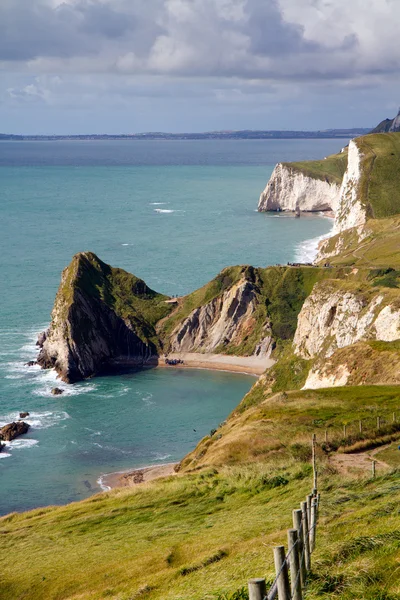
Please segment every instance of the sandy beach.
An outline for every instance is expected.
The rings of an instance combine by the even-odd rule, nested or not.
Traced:
[[[190,368],[209,369],[226,371],[242,373],[254,375],[261,375],[266,369],[272,367],[275,361],[264,357],[252,356],[247,357],[216,354],[188,353],[172,353],[168,355],[168,360],[180,359],[185,363],[172,366],[165,364],[165,358],[161,356],[158,365],[159,367],[174,368]]]
[[[104,491],[120,487],[133,487],[140,484],[160,478],[170,476],[176,474],[174,468],[179,463],[169,463],[166,464],[144,467],[127,471],[110,473],[102,476],[99,478],[98,482],[100,486]]]

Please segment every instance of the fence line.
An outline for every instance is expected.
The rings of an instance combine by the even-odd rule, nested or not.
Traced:
[[[307,582],[307,575],[311,568],[311,557],[315,547],[320,497],[316,487],[308,496],[305,501],[300,504],[301,508],[293,511],[293,528],[288,530],[287,534],[288,542],[288,550],[286,554],[284,545],[274,547],[274,558],[276,577],[269,591],[266,590],[266,580],[262,578],[251,579],[248,583],[249,600],[298,600],[303,600],[303,591]],[[314,482],[317,477],[316,464],[314,459]],[[313,436],[313,447],[316,441]]]

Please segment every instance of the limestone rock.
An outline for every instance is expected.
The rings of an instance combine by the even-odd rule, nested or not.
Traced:
[[[172,308],[165,304],[166,297],[153,291],[141,280],[120,269],[114,269],[101,261],[94,253],[84,252],[76,255],[69,266],[64,270],[52,313],[52,320],[38,358],[38,363],[44,368],[54,368],[64,382],[70,383],[91,377],[117,363],[135,366],[142,366],[152,362],[158,353],[157,340],[152,322],[145,315],[146,305],[150,306],[149,315],[165,316]]]
[[[340,193],[340,185],[336,183],[327,180],[319,179],[308,176],[297,169],[290,168],[289,166],[279,163],[275,168],[269,181],[265,189],[260,196],[258,207],[258,211],[301,211],[310,212],[331,210],[336,211],[339,201]]]
[[[4,426],[0,430],[0,440],[11,441],[23,434],[27,433],[29,429],[30,425],[22,421],[16,421],[18,422],[13,422]]]
[[[175,353],[184,352],[211,352],[229,344],[240,344],[246,333],[251,330],[255,323],[254,314],[258,304],[255,284],[247,279],[242,278],[222,294],[201,307],[194,309],[186,319],[175,328],[170,337],[170,350]],[[263,329],[262,337],[255,350],[255,354],[261,357],[269,357],[273,347],[273,342],[269,322],[265,322]]]

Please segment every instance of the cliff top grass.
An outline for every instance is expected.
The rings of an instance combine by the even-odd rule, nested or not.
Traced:
[[[360,190],[359,194],[361,202],[366,206],[370,218],[378,219],[392,216],[400,213],[400,133],[383,133],[379,134],[370,134],[355,139],[362,156],[362,175],[360,181]]]
[[[307,176],[340,185],[347,167],[348,159],[348,151],[346,147],[343,152],[331,155],[322,160],[289,162],[281,163],[286,167],[302,173]]]
[[[332,265],[354,266],[372,268],[392,268],[396,270],[400,269],[400,217],[391,217],[393,218],[369,220],[363,230],[363,235],[361,241],[357,228],[352,228],[334,236],[328,240],[324,246],[324,251],[329,252],[334,252],[335,248],[339,248],[339,253],[327,259],[320,261],[322,264],[328,261]]]
[[[280,459],[278,450],[268,450],[269,454],[254,453],[254,461],[242,461],[236,466],[210,467],[200,471],[146,484],[134,489],[114,490],[68,506],[39,509],[23,514],[13,514],[0,519],[0,534],[2,542],[2,576],[0,580],[1,600],[27,599],[58,600],[130,600],[144,598],[151,600],[232,600],[250,577],[264,576],[271,582],[274,573],[272,547],[286,542],[286,530],[291,527],[291,512],[312,488],[309,435],[317,428],[339,424],[376,410],[398,406],[399,388],[377,388],[358,388],[289,393],[286,402],[273,398],[237,417],[245,421],[240,427],[232,425],[230,447],[234,452],[234,435],[251,428],[255,435],[246,438],[248,447],[258,438],[266,445],[270,435],[286,451],[285,460]],[[400,578],[398,574],[400,473],[385,474],[372,481],[366,474],[359,480],[338,475],[319,452],[321,503],[321,516],[307,597],[311,599],[374,600],[381,598],[397,600],[400,589]],[[303,430],[308,444],[296,443],[292,433],[297,429],[301,437]]]

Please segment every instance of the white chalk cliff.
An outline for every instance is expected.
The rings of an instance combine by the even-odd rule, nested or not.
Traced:
[[[280,163],[276,166],[266,187],[259,198],[258,211],[298,211],[311,212],[332,210],[335,214],[334,233],[338,233],[347,229],[362,225],[366,222],[367,216],[366,209],[360,199],[360,183],[362,175],[362,163],[363,157],[355,140],[350,141],[348,149],[348,164],[341,185],[303,173],[297,168],[292,168],[288,165]]]
[[[258,207],[258,211],[294,211],[298,210],[307,212],[332,210],[336,211],[338,205],[340,192],[340,186],[336,183],[321,179],[314,178],[304,174],[300,171],[280,163],[275,168],[267,185],[260,197]]]

